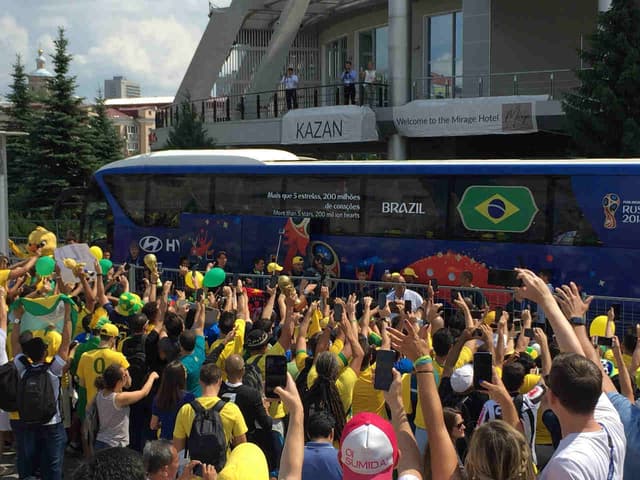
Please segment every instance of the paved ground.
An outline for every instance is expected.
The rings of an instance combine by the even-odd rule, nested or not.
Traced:
[[[4,452],[0,457],[0,479],[19,479],[15,468],[15,453],[12,449]],[[72,455],[68,454],[65,456],[64,473],[64,479],[70,479],[72,473],[81,461],[81,457],[77,455]]]

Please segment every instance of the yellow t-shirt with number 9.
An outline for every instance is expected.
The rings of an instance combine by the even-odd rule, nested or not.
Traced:
[[[113,350],[109,348],[98,348],[98,349],[87,352],[82,355],[78,364],[77,375],[80,381],[80,385],[86,389],[87,395],[87,405],[93,400],[97,392],[95,385],[95,379],[99,376],[103,374],[107,367],[113,364],[119,364],[125,369],[129,368],[129,363],[126,358],[122,353]]]

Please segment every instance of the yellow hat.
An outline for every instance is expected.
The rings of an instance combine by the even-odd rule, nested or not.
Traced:
[[[111,323],[105,323],[100,330],[100,335],[102,336],[117,337],[119,336],[119,331],[118,327]]]
[[[269,480],[269,471],[266,458],[263,452],[256,444],[246,442],[239,445],[232,450],[228,458],[225,466],[218,475],[218,480]]]
[[[393,272],[392,274],[391,272],[391,277],[399,277],[400,275],[400,273],[398,272]]]
[[[50,362],[57,353],[59,349],[62,342],[62,337],[60,333],[55,330],[48,330],[46,331],[40,330],[32,332],[34,337],[41,338],[47,345],[47,356],[46,361]]]
[[[267,268],[267,272],[270,273],[279,272],[283,270],[283,267],[276,263],[276,262],[272,262],[268,264]]]
[[[299,256],[295,256],[292,260],[292,264],[304,264],[304,260],[303,257]]]
[[[403,270],[402,271],[402,275],[405,276],[409,276],[413,277],[418,278],[420,277],[418,276],[413,268],[408,267]]]
[[[589,333],[590,336],[600,336],[604,337],[605,336],[608,319],[607,315],[601,315],[594,318],[590,324]],[[615,323],[612,323],[611,335],[615,335]]]
[[[496,314],[495,311],[490,311],[486,313],[483,319],[484,324],[489,325],[495,323],[495,318]]]

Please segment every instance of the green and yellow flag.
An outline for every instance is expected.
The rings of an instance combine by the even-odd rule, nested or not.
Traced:
[[[74,301],[67,295],[61,294],[38,298],[20,298],[13,302],[10,308],[11,312],[20,306],[24,308],[24,313],[20,322],[21,332],[28,331],[35,331],[53,329],[61,333],[63,328],[65,308],[65,304],[71,305],[71,309],[72,331],[75,331],[75,327],[78,315],[78,309]]]

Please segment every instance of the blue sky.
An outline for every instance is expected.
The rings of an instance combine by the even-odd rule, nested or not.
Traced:
[[[28,72],[35,70],[35,60],[39,46],[45,50],[48,68],[52,70],[49,54],[53,53],[53,40],[57,35],[58,25],[65,28],[69,42],[69,50],[74,56],[71,71],[77,77],[78,95],[93,98],[106,79],[119,75],[140,83],[143,95],[171,95],[175,93],[208,21],[208,0],[0,0],[0,73],[0,97],[8,92],[10,75],[16,54],[20,54]],[[213,0],[214,5],[225,6],[230,0]]]

